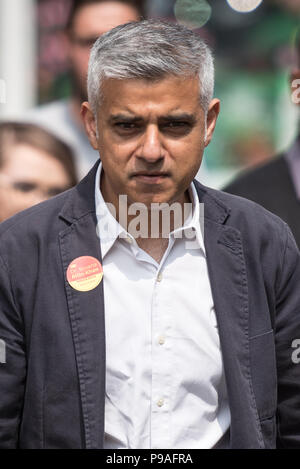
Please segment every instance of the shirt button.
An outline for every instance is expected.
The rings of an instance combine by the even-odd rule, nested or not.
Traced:
[[[164,399],[159,399],[157,402],[157,406],[160,407],[162,407],[164,404]]]
[[[164,345],[165,342],[165,338],[162,336],[161,336],[158,341],[158,342],[160,345]]]
[[[133,242],[132,238],[128,237],[125,238],[125,239],[128,244],[132,244]]]
[[[161,282],[163,277],[162,278],[162,273],[159,273],[157,276],[156,280],[158,281],[156,282]]]

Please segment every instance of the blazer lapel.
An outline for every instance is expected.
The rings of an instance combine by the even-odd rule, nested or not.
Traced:
[[[66,278],[66,273],[69,266],[76,258],[83,256],[91,256],[102,262],[99,239],[96,233],[96,221],[94,195],[96,166],[89,175],[75,189],[75,194],[62,210],[61,217],[69,221],[70,226],[65,230],[61,232],[59,237],[61,256],[65,279],[65,287],[75,350],[81,398],[86,448],[103,448],[104,426],[105,380],[105,335],[104,310],[103,281],[97,287],[87,292],[78,291],[71,287]]]
[[[239,448],[264,447],[261,429],[252,388],[250,369],[250,357],[248,327],[249,314],[248,307],[248,293],[246,269],[241,234],[238,230],[225,224],[230,215],[230,210],[209,194],[208,190],[197,184],[196,187],[198,191],[200,202],[204,203],[204,240],[206,249],[208,268],[218,325],[231,416],[230,437],[230,448]]]

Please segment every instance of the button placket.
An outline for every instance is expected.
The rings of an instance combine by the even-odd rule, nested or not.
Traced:
[[[160,283],[161,282],[162,282],[163,277],[162,272],[159,272],[156,278],[156,282]]]
[[[152,384],[151,409],[152,413],[151,418],[151,431],[152,439],[151,443],[152,447],[162,448],[169,447],[170,443],[170,426],[169,405],[170,383],[170,374],[172,370],[170,360],[170,351],[168,347],[164,346],[166,342],[165,331],[169,329],[166,321],[166,317],[164,291],[164,282],[158,287],[157,282],[161,283],[162,279],[161,271],[156,277],[154,288],[152,307],[152,355],[153,359],[152,376]]]
[[[158,344],[160,345],[164,345],[165,343],[165,337],[164,336],[160,336],[158,340]]]
[[[133,241],[131,237],[127,236],[125,239],[126,242],[131,245],[132,243],[133,245]]]

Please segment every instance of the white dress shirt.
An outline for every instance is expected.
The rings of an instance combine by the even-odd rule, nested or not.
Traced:
[[[170,233],[168,248],[159,264],[148,254],[138,246],[134,238],[116,221],[107,208],[102,196],[99,183],[102,169],[101,163],[96,176],[96,208],[103,263],[106,347],[105,449],[212,448],[226,432],[230,425],[230,416],[218,330],[207,267],[204,243],[200,225],[200,205],[194,184],[190,188],[190,196],[193,203],[193,211],[182,227]],[[178,230],[184,235],[194,233],[193,244],[185,238],[173,237]]]

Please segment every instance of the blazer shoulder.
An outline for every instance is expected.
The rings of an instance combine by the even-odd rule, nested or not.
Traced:
[[[218,200],[218,202],[227,207],[228,215],[224,227],[232,229],[241,237],[245,251],[253,258],[257,256],[259,260],[262,256],[267,259],[269,264],[281,263],[288,244],[290,246],[294,256],[299,258],[299,252],[294,238],[288,225],[280,218],[258,204],[242,197],[215,190],[209,189],[208,194]],[[204,213],[207,211],[204,204]]]
[[[265,191],[268,187],[272,190],[273,187],[280,185],[289,177],[289,171],[287,162],[284,153],[275,157],[268,162],[248,170],[244,170],[232,181],[224,188],[224,191],[239,195],[246,196],[258,190],[258,188]]]
[[[204,213],[206,212],[205,203],[210,198],[214,200],[218,207],[222,207],[227,212],[229,216],[227,224],[240,230],[240,231],[244,231],[248,229],[249,225],[255,226],[257,232],[273,229],[280,232],[285,231],[287,226],[285,222],[276,215],[255,202],[240,196],[222,191],[202,186],[202,188],[206,194],[203,198],[204,206]]]

